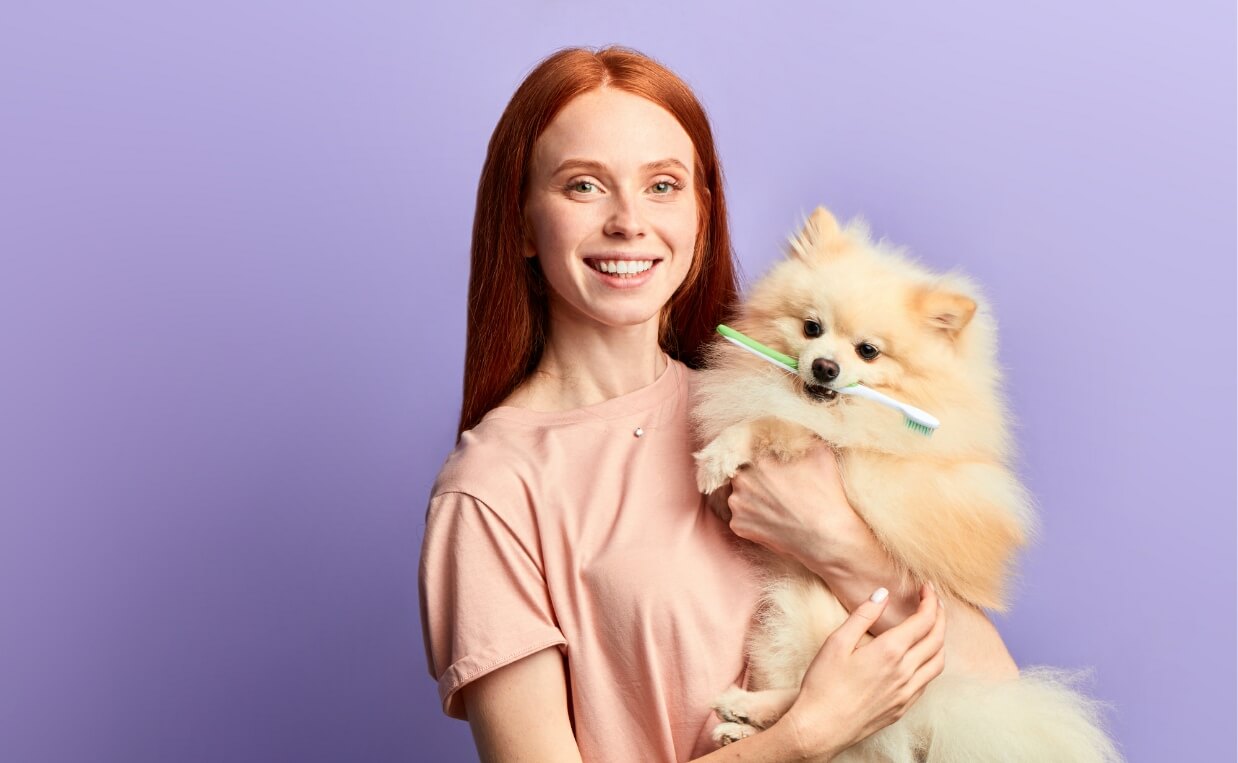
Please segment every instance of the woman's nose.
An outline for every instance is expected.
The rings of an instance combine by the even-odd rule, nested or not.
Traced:
[[[629,197],[619,196],[615,200],[604,230],[607,235],[620,237],[625,239],[643,236],[645,232],[645,224],[641,216],[637,201]]]

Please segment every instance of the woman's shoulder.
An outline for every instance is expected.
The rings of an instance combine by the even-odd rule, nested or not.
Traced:
[[[521,485],[527,469],[527,455],[531,446],[529,429],[501,417],[488,415],[472,429],[463,432],[455,447],[448,455],[436,478],[431,494],[433,498],[445,493],[463,493],[479,498],[495,493],[504,494]]]
[[[525,542],[536,536],[538,526],[548,520],[541,507],[545,493],[544,465],[539,462],[536,431],[521,423],[488,416],[472,429],[464,432],[439,471],[431,491],[426,515],[427,535],[432,527],[488,527],[485,533],[509,533]]]

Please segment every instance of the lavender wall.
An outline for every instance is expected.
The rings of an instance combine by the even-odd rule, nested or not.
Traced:
[[[858,213],[936,266],[963,266],[988,286],[1004,327],[1003,353],[1023,444],[1022,471],[1043,506],[1044,540],[1027,557],[1016,611],[998,625],[1020,662],[1096,667],[1095,692],[1115,705],[1115,729],[1132,761],[1235,759],[1235,8],[1232,2],[1115,2],[777,3],[758,11],[749,3],[498,4],[371,2],[46,3],[6,9],[0,22],[0,761],[472,761],[466,725],[443,718],[425,669],[416,610],[416,566],[427,488],[452,443],[460,387],[467,246],[475,183],[490,130],[520,77],[559,45],[622,42],[660,57],[693,84],[713,116],[727,173],[737,250],[749,274],[761,272],[800,213],[823,201],[845,215]]]

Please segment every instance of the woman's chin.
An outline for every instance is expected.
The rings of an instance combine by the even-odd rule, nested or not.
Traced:
[[[644,327],[650,327],[656,332],[658,327],[660,310],[655,310],[615,312],[598,316],[597,323],[612,329],[636,329]]]
[[[616,309],[612,310],[600,309],[584,311],[576,311],[571,317],[565,316],[561,319],[584,326],[591,325],[600,331],[615,331],[649,329],[656,336],[659,327],[660,315],[660,308],[656,307],[652,309]]]

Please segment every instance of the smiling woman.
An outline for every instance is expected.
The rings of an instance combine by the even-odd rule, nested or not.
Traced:
[[[702,106],[681,79],[646,56],[620,48],[601,50],[567,49],[545,59],[515,92],[492,136],[479,185],[473,232],[464,390],[459,432],[475,427],[484,414],[515,391],[542,362],[555,301],[579,310],[584,306],[546,287],[567,275],[580,295],[588,272],[570,272],[567,257],[578,257],[577,268],[618,272],[633,255],[653,264],[649,278],[598,278],[593,288],[606,284],[642,287],[623,297],[628,321],[649,303],[644,284],[660,290],[656,341],[670,356],[691,366],[699,364],[699,349],[737,297],[724,194],[711,128]],[[663,271],[686,266],[669,292],[664,287],[676,279]],[[544,222],[532,213],[538,208],[548,211]],[[540,226],[547,238],[532,246]],[[684,228],[691,213],[694,226]],[[605,290],[591,296],[595,304]]]
[[[837,469],[832,457],[800,467],[811,479],[790,513],[783,501],[757,501],[761,491],[736,488],[755,536],[792,547],[818,538],[805,516],[836,517],[833,546],[847,549],[834,580],[855,612],[822,654],[784,719],[719,751],[709,702],[744,678],[743,640],[760,588],[736,540],[695,488],[688,403],[700,347],[735,302],[736,290],[721,177],[705,112],[680,79],[657,63],[630,50],[573,50],[558,52],[533,71],[515,94],[494,132],[479,187],[469,292],[467,353],[459,441],[432,489],[421,562],[422,620],[430,668],[447,714],[468,719],[484,760],[788,760],[828,754],[891,722],[941,669],[944,621],[931,591],[868,594],[898,577],[874,538],[828,479]],[[855,645],[885,612],[905,614],[917,611],[864,648]]]
[[[647,99],[609,87],[602,87],[573,99],[555,118],[535,145],[524,209],[531,237],[526,238],[524,256],[535,259],[549,287],[551,333],[608,330],[647,347],[656,346],[664,307],[683,284],[693,262],[699,215],[692,193],[694,154],[691,138],[670,113]]]

